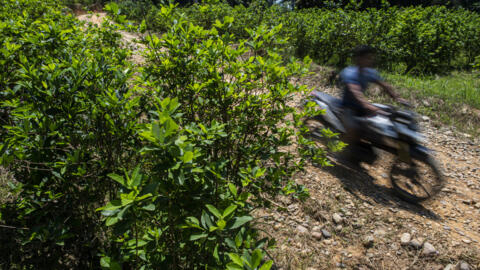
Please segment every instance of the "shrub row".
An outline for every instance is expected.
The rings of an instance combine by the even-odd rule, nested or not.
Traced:
[[[294,175],[302,171],[307,156],[320,164],[328,164],[323,152],[302,136],[299,120],[309,112],[299,113],[287,104],[294,94],[306,91],[305,87],[289,84],[291,76],[300,76],[307,70],[304,64],[282,59],[280,49],[266,44],[281,43],[279,28],[260,27],[245,34],[246,39],[236,38],[231,16],[216,22],[208,29],[193,24],[181,17],[172,16],[176,9],[162,6],[158,17],[171,26],[162,37],[149,36],[145,67],[138,69],[127,61],[130,52],[122,47],[115,26],[105,22],[101,27],[83,25],[71,15],[62,13],[63,7],[54,0],[6,0],[0,8],[0,17],[5,18],[0,24],[0,74],[1,104],[0,162],[20,184],[11,186],[17,194],[16,199],[0,207],[0,268],[9,269],[100,269],[270,269],[273,262],[266,257],[265,249],[275,243],[270,239],[262,239],[253,226],[257,221],[251,213],[257,208],[269,206],[269,197],[281,194],[302,197],[309,195],[306,190],[292,181]]]
[[[290,11],[277,5],[269,6],[263,1],[253,2],[248,8],[241,5],[233,7],[225,3],[212,1],[177,9],[176,17],[182,15],[195,24],[209,27],[225,16],[234,17],[233,32],[238,38],[248,36],[246,29],[253,29],[263,24],[269,26],[283,25],[281,35],[289,40],[289,46],[292,52],[301,57],[308,55],[318,63],[342,67],[348,62],[351,49],[360,44],[370,44],[378,49],[382,66],[397,71],[420,73],[439,73],[454,69],[471,68],[476,56],[480,55],[480,14],[461,9],[450,9],[440,6],[423,7],[372,9],[362,11],[335,9],[303,9],[299,11]],[[148,11],[146,17],[138,13],[132,13],[130,8],[121,8],[131,2],[120,2],[120,8],[130,19],[145,20],[151,30],[162,32],[168,27],[167,22],[158,15],[160,11],[153,5],[145,5],[142,9]]]

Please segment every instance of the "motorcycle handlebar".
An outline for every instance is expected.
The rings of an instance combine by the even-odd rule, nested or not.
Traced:
[[[406,101],[399,101],[400,104],[408,108],[413,108],[413,105]]]

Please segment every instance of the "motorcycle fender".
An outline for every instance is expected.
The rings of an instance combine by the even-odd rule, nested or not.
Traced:
[[[320,108],[324,110],[325,110],[325,114],[321,115],[321,117],[322,117],[329,123],[338,131],[342,132],[343,134],[345,131],[345,130],[340,120],[332,111],[329,105],[317,99],[315,99],[315,101]]]

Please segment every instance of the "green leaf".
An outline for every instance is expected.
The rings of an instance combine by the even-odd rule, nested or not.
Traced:
[[[112,173],[107,175],[109,176],[107,177],[109,177],[122,185],[122,186],[127,187],[126,182],[125,184],[125,180],[122,176]]]
[[[234,263],[229,263],[226,265],[227,269],[228,270],[242,270],[245,269],[241,266]]]
[[[228,238],[224,240],[226,241],[224,242],[226,242],[228,247],[229,247],[233,250],[237,250],[236,244],[235,243],[232,239]]]
[[[231,183],[230,184],[229,182],[228,187],[230,191],[234,196],[235,197],[237,197],[237,189],[235,185]]]
[[[256,268],[260,265],[262,257],[263,257],[262,251],[259,249],[255,249],[252,254],[252,268]]]
[[[162,133],[158,122],[153,124],[152,125],[152,134],[154,137],[156,139],[162,143],[164,142],[164,134]]]
[[[220,260],[218,252],[218,249],[219,245],[218,243],[215,247],[213,254],[213,256],[217,261],[221,261]]]
[[[97,209],[95,210],[97,211],[113,211],[118,209],[122,207],[121,201],[119,200],[114,200],[110,202],[105,206]]]
[[[214,205],[207,204],[206,206],[211,213],[216,217],[220,219],[222,216],[218,210],[218,209],[213,206]]]
[[[226,209],[225,210],[222,216],[224,218],[231,214],[232,212],[236,210],[237,206],[238,205],[231,205]]]
[[[192,161],[194,156],[193,152],[190,151],[186,151],[183,156],[182,159],[184,163],[188,163]]]
[[[195,235],[191,235],[190,237],[190,241],[194,241],[200,239],[205,238],[209,235],[207,234],[197,234]]]
[[[270,270],[273,264],[273,262],[274,261],[270,260],[268,261],[261,266],[259,270]]]
[[[155,205],[153,204],[148,204],[150,205],[143,206],[142,209],[148,211],[154,211],[155,209]]]
[[[142,176],[140,173],[140,166],[137,166],[133,172],[130,178],[130,180],[128,184],[129,188],[139,187],[138,186],[140,185]]]
[[[218,219],[217,225],[219,229],[219,230],[223,230],[225,228],[226,224],[225,220],[221,219],[219,221]]]
[[[111,258],[109,257],[102,257],[100,261],[100,265],[103,267],[107,268],[111,268],[110,267]]]
[[[144,20],[143,19],[140,25],[139,31],[142,33],[146,33],[145,32],[147,29],[146,21]]]
[[[243,242],[243,239],[241,231],[239,231],[236,236],[235,239],[235,244],[237,248],[239,248]]]
[[[235,229],[240,227],[246,223],[254,219],[250,216],[241,216],[243,217],[239,217],[235,218],[235,222],[234,223],[230,228],[231,229]]]
[[[103,269],[116,270],[120,270],[122,269],[121,265],[117,262],[113,260],[109,257],[102,257],[100,263],[100,264]]]
[[[234,263],[240,266],[243,266],[243,261],[239,255],[234,253],[228,253],[228,255],[232,261]]]
[[[108,217],[106,220],[106,224],[107,228],[109,226],[111,226],[119,222],[120,220],[119,218],[115,216],[116,217]]]

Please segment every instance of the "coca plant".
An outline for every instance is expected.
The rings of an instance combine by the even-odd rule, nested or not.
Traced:
[[[295,98],[308,90],[303,86],[290,83],[292,79],[305,73],[308,60],[303,63],[282,59],[276,43],[284,42],[276,35],[281,27],[269,28],[261,26],[254,30],[247,30],[250,38],[238,41],[229,31],[234,19],[226,16],[223,21],[217,20],[211,29],[195,26],[182,17],[172,18],[173,6],[161,9],[162,20],[171,20],[172,28],[161,37],[152,35],[147,38],[146,64],[140,76],[141,88],[157,97],[153,103],[157,108],[150,113],[151,121],[140,134],[144,141],[144,146],[140,151],[141,158],[135,170],[118,171],[109,177],[121,184],[117,198],[98,210],[105,216],[106,225],[112,227],[117,247],[106,252],[102,260],[103,267],[115,268],[122,264],[149,269],[159,268],[204,269],[270,269],[272,262],[266,255],[266,248],[275,244],[273,239],[260,239],[254,223],[261,222],[251,212],[260,207],[269,207],[270,199],[279,194],[291,194],[298,197],[308,196],[307,190],[291,181],[303,168],[308,157],[323,165],[328,164],[323,151],[302,135],[301,118],[314,113],[313,109],[299,113],[293,105]]]

